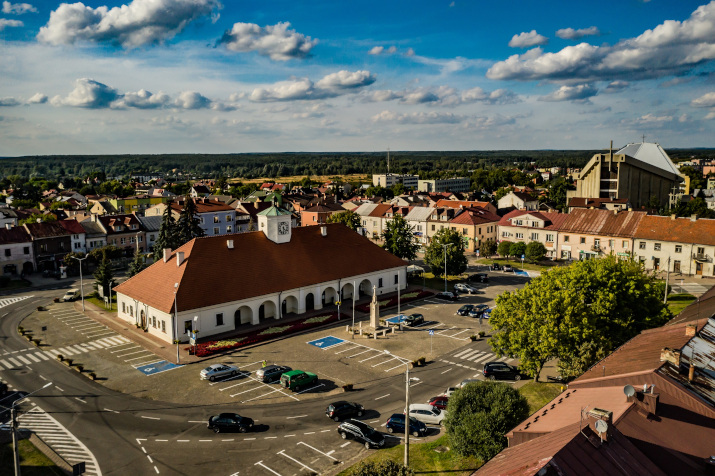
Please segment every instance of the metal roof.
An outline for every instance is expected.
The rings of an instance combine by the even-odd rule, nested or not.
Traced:
[[[628,156],[640,161],[651,165],[676,175],[680,175],[680,173],[662,147],[656,143],[646,143],[630,143],[615,153]]]

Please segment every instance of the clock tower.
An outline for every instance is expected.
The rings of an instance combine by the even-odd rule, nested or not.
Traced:
[[[291,236],[291,222],[292,216],[290,212],[284,209],[279,207],[274,203],[271,207],[258,213],[257,212],[258,230],[263,232],[270,240],[278,244],[290,242]]]

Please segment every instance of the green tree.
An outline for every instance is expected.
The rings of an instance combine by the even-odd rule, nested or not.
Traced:
[[[705,200],[701,197],[696,197],[686,202],[678,201],[674,210],[676,215],[680,217],[688,217],[695,215],[699,218],[715,218],[715,211],[709,209]]]
[[[569,185],[564,177],[559,177],[550,182],[547,187],[548,193],[548,200],[553,203],[556,208],[563,211],[567,205],[567,190],[569,190]]]
[[[454,230],[443,228],[434,235],[425,252],[424,260],[432,269],[435,275],[444,275],[445,263],[445,249],[443,245],[447,245],[446,250],[446,269],[447,275],[455,275],[463,273],[467,267],[467,259],[464,253],[464,242],[461,234]]]
[[[177,242],[177,248],[182,245],[188,242],[195,237],[200,237],[205,235],[204,230],[200,227],[199,220],[197,216],[197,210],[195,202],[191,197],[187,196],[185,198],[184,205],[180,213],[179,219],[176,223],[175,233]]]
[[[329,216],[326,221],[328,223],[341,223],[356,232],[361,226],[361,217],[352,210],[347,210],[344,212],[334,213]]]
[[[123,257],[124,253],[123,249],[118,247],[114,245],[107,245],[101,248],[97,248],[88,253],[89,260],[96,264],[99,264],[105,256],[111,260],[115,259],[119,259]]]
[[[79,258],[81,259],[85,257],[85,253],[77,252],[70,252],[65,255],[62,260],[67,269],[67,274],[74,276],[79,275],[79,267],[81,262],[83,266],[82,270],[86,273],[87,269],[84,259],[81,261],[75,258]]]
[[[507,187],[505,187],[497,190],[496,195],[496,197],[495,197],[497,201],[504,197],[506,195],[511,191],[511,189]]]
[[[525,252],[526,258],[532,263],[536,263],[540,261],[545,257],[546,253],[546,248],[541,242],[533,241],[526,245]]]
[[[167,203],[165,210],[162,216],[162,221],[158,235],[153,248],[153,253],[155,262],[162,258],[163,254],[163,249],[170,248],[173,250],[177,248],[179,244],[178,239],[177,226],[169,203]]]
[[[98,291],[102,290],[103,295],[108,296],[109,294],[109,290],[114,287],[115,283],[112,270],[111,269],[111,261],[108,257],[106,252],[105,252],[97,268],[94,273],[95,282],[93,287]]]
[[[448,402],[444,424],[450,442],[454,451],[461,456],[476,456],[485,462],[501,451],[507,445],[506,433],[529,415],[528,401],[515,389],[506,383],[482,381],[468,384],[453,394]]]
[[[392,192],[394,196],[399,196],[405,194],[407,190],[403,183],[395,183],[391,188]]]
[[[515,242],[510,245],[510,249],[509,253],[510,255],[516,257],[514,258],[520,259],[523,254],[524,256],[526,249],[526,244],[522,242]]]
[[[521,369],[537,380],[545,362],[558,356],[560,363],[560,371],[563,376],[573,376],[594,364],[599,356],[608,354],[641,331],[664,324],[672,315],[662,300],[665,284],[644,271],[639,263],[632,260],[620,260],[613,256],[576,262],[570,266],[553,268],[532,279],[524,288],[511,292],[506,292],[497,297],[496,306],[490,317],[493,335],[489,343],[498,355],[519,358]]]
[[[500,256],[508,258],[510,255],[510,251],[512,243],[512,242],[508,241],[504,241],[500,242],[497,248],[497,251]]]
[[[143,270],[145,266],[145,262],[144,257],[137,249],[134,254],[134,258],[128,269],[128,277],[132,277],[134,276]]]
[[[415,471],[398,463],[391,460],[383,460],[381,461],[368,461],[362,462],[355,466],[350,472],[350,476],[413,476]]]
[[[400,258],[408,260],[415,260],[418,248],[419,250],[419,244],[415,242],[412,229],[408,222],[400,215],[395,215],[391,220],[387,221],[385,229],[382,233],[383,243],[382,248],[394,255]]]
[[[494,255],[497,251],[497,243],[493,240],[485,240],[480,243],[479,248],[479,252],[480,256],[485,257],[490,257]]]
[[[30,224],[37,223],[38,221],[43,222],[48,222],[57,220],[56,216],[52,214],[43,214],[33,214],[26,218],[19,221],[19,225]],[[15,204],[13,202],[13,207]]]

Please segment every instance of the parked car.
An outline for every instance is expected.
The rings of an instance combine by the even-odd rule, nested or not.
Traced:
[[[327,416],[337,422],[344,418],[354,416],[361,417],[364,413],[364,407],[358,403],[345,401],[338,401],[330,404],[326,409],[326,416]]]
[[[80,290],[78,289],[69,289],[65,294],[61,300],[61,301],[66,302],[72,302],[79,298],[80,296]]]
[[[462,381],[458,386],[459,389],[463,388],[467,385],[471,383],[479,382],[481,380],[477,379],[470,378]]]
[[[498,263],[494,262],[496,263],[492,263],[491,268],[491,269],[496,271],[501,269],[501,267]]]
[[[484,377],[491,380],[512,380],[519,381],[521,378],[521,373],[517,367],[501,362],[495,361],[497,362],[491,362],[485,363],[483,371]]]
[[[307,372],[300,370],[292,370],[281,375],[280,382],[282,386],[293,391],[297,391],[317,381],[317,375],[313,373]]]
[[[429,404],[411,404],[409,407],[409,415],[424,423],[441,425],[446,413]]]
[[[442,394],[448,397],[449,397],[459,388],[455,387],[448,387],[444,393]]]
[[[471,304],[466,304],[462,306],[457,310],[456,314],[462,316],[467,316],[471,312],[475,305]]]
[[[489,276],[485,273],[477,273],[469,276],[467,280],[475,282],[485,283],[489,282]]]
[[[513,272],[513,267],[510,265],[504,265],[502,269],[505,272]]]
[[[439,395],[441,396],[436,396],[431,398],[428,403],[428,404],[433,406],[441,410],[445,410],[447,406],[449,398],[445,395]]]
[[[363,443],[367,449],[374,448],[379,448],[384,446],[385,440],[384,435],[376,430],[368,424],[357,420],[349,419],[339,424],[337,431],[343,439],[354,438],[354,439]]]
[[[418,313],[407,315],[403,320],[404,325],[409,326],[413,326],[421,324],[425,323],[424,322],[424,317],[423,315]]]
[[[228,376],[232,377],[238,374],[239,368],[233,365],[220,363],[221,364],[214,364],[200,371],[200,378],[204,380],[209,380],[212,382],[219,378],[228,377]]]
[[[458,294],[450,292],[441,292],[437,294],[436,293],[435,298],[444,300],[455,301],[459,299],[459,298]]]
[[[289,366],[275,365],[269,365],[265,367],[260,369],[256,373],[256,377],[260,380],[265,383],[270,383],[279,380],[282,374],[288,372],[292,370]]]
[[[207,428],[217,433],[228,431],[237,431],[244,433],[251,430],[254,426],[254,422],[252,418],[243,417],[238,414],[232,413],[221,413],[221,414],[213,416],[209,418]]]
[[[476,304],[468,313],[469,317],[477,318],[482,317],[486,317],[486,313],[489,309],[489,306],[485,304]]]
[[[459,293],[472,294],[476,294],[480,291],[478,289],[470,285],[462,283],[459,283],[454,286],[454,291]]]
[[[386,428],[389,433],[405,434],[405,415],[401,414],[393,414],[388,420],[386,424]],[[426,425],[422,422],[413,417],[410,417],[410,422],[409,433],[416,437],[425,435],[427,431]]]

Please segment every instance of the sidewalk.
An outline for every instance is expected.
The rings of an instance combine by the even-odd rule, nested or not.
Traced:
[[[158,338],[127,322],[118,318],[116,312],[103,309],[85,300],[85,309],[84,314],[130,340],[170,362],[176,362],[176,346]],[[199,339],[198,343],[210,341],[234,338],[241,336],[253,335],[267,328],[279,325],[285,325],[301,321],[315,316],[337,311],[337,306],[331,305],[299,315],[289,314],[278,320],[271,320],[255,325],[246,325],[237,330],[222,333]],[[308,329],[301,332],[285,335],[250,345],[228,350],[225,354],[241,351],[268,343],[296,336],[303,332],[312,332],[323,327],[336,327],[343,326],[348,323],[347,319]],[[188,353],[183,349],[190,347],[188,343],[179,344],[180,364],[192,364],[215,358],[223,354],[219,353],[204,357],[199,357]],[[348,316],[352,323],[352,301],[346,300],[340,307],[341,316]],[[369,318],[369,313],[363,313],[356,310],[355,315],[355,323]],[[422,290],[422,286],[410,285],[401,294]],[[355,302],[357,305],[371,302],[373,296],[369,295]],[[82,313],[82,301],[74,301],[74,309],[78,312]],[[387,299],[397,293],[380,295],[381,300]]]

